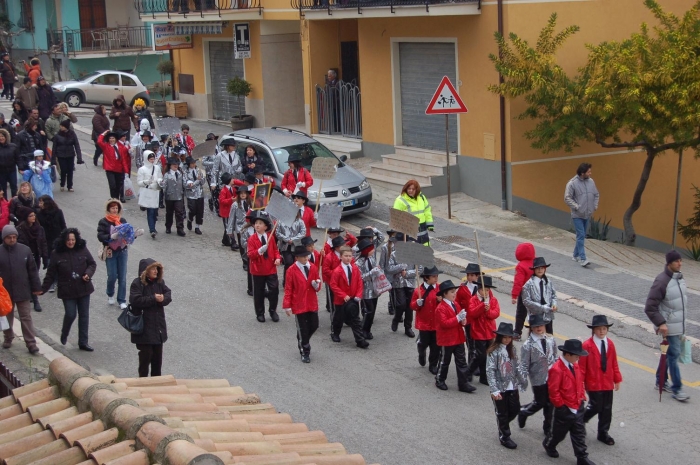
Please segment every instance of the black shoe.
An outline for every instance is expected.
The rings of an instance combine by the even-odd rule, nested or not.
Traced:
[[[192,222],[193,221],[189,220],[187,222],[187,229],[191,231],[192,229]]]
[[[244,271],[248,272],[249,268],[248,264],[244,263],[243,263],[242,267]]]
[[[332,341],[336,343],[340,343],[341,341],[340,336],[333,333],[332,332],[330,336]]]
[[[399,323],[403,323],[404,319],[402,318],[400,318],[399,321]]]
[[[478,389],[472,385],[467,383],[466,386],[460,387],[458,390],[461,392],[472,393],[476,391]]]
[[[230,247],[232,251],[238,251],[240,250],[240,246],[238,244],[234,243],[230,245]]]
[[[200,235],[202,235],[202,233],[200,229],[199,228],[195,228],[195,234]]]
[[[391,326],[391,330],[394,332],[396,332],[398,328],[398,322],[392,320]]]
[[[87,344],[83,345],[80,345],[79,348],[80,350],[85,351],[91,352],[94,351],[94,348],[93,348]]]
[[[257,317],[256,317],[258,322],[264,323],[266,320],[265,321],[265,316],[263,315],[257,315]]]
[[[146,208],[142,206],[140,207],[140,211],[146,211]]]
[[[480,376],[480,369],[478,366],[475,371],[473,371],[475,372],[471,374],[474,376]]]
[[[356,343],[357,347],[364,349],[368,348],[370,344],[368,342],[364,341],[361,341]]]
[[[393,308],[389,308],[388,310],[388,314],[393,316],[395,314],[395,310]]]
[[[42,312],[42,308],[39,303],[40,302],[35,302],[34,305],[34,310],[37,312]]]
[[[373,338],[373,334],[370,332],[364,332],[364,338],[367,340],[372,340]]]
[[[614,439],[611,436],[607,435],[602,435],[600,433],[597,437],[597,440],[606,444],[610,446],[614,445],[615,443]]]
[[[185,237],[186,236],[186,232],[184,230],[180,229],[181,230],[177,230],[177,235],[181,237]]]
[[[582,458],[577,458],[577,465],[596,465],[595,463],[586,457],[586,458],[580,457]]]
[[[448,390],[448,388],[444,381],[436,381],[435,384],[438,389],[443,390],[443,391]]]
[[[548,456],[552,458],[558,458],[559,454],[557,450],[555,449],[550,449],[547,445],[547,438],[545,438],[542,443],[543,446]]]
[[[527,418],[528,417],[521,412],[519,412],[518,415],[518,424],[519,428],[524,428],[526,424]]]
[[[276,311],[274,310],[269,311],[271,319],[273,322],[279,322],[279,317]]]
[[[154,231],[153,230],[150,234],[152,238],[152,239],[156,239],[156,234],[158,234]]]
[[[166,231],[165,229],[166,234],[171,234],[171,228],[167,228],[166,226]]]
[[[410,338],[415,338],[415,334],[412,329],[413,328],[406,328],[405,331],[405,335]]]
[[[309,355],[305,354],[301,356],[301,361],[304,363],[310,363],[310,359]]]
[[[438,371],[437,366],[432,366],[430,367],[429,368],[429,372],[434,375],[437,375]]]
[[[479,383],[487,386],[488,386],[488,382],[485,380],[481,380],[480,378]]]
[[[247,295],[252,297],[253,295],[253,291],[251,290],[247,290]]]
[[[501,445],[509,449],[516,449],[517,447],[517,445],[510,437],[506,439],[501,441]]]
[[[426,364],[426,352],[423,350],[419,350],[418,353],[418,361],[420,366],[424,367]]]
[[[62,345],[66,345],[67,341],[67,336],[62,335],[61,334],[60,341]]]

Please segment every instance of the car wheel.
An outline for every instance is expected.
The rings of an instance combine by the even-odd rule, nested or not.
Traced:
[[[72,93],[67,94],[64,100],[68,105],[70,107],[74,108],[79,107],[82,102],[82,99],[79,93],[75,92],[70,92]]]

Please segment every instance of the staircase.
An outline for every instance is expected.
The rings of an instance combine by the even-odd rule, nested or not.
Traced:
[[[361,139],[355,139],[346,137],[322,134],[313,134],[312,137],[321,143],[337,155],[339,156],[344,155],[348,155],[348,158],[353,158],[352,154],[355,152],[359,153],[362,149],[361,145],[362,141]]]
[[[403,146],[395,146],[395,154],[382,155],[382,162],[371,164],[369,172],[364,173],[371,184],[395,191],[399,191],[408,180],[415,179],[420,185],[422,191],[431,196],[446,194],[446,154],[442,152]],[[450,167],[456,167],[456,154],[450,154]],[[451,180],[454,181],[458,176],[456,169],[451,169]]]

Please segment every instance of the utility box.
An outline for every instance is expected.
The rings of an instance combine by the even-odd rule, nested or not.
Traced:
[[[175,117],[180,118],[187,118],[188,114],[188,109],[187,102],[173,100],[175,101],[166,101],[166,112],[167,116]]]

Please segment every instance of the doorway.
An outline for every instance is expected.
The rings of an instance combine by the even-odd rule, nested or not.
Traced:
[[[347,42],[341,42],[341,58],[342,76],[339,77],[345,82],[354,82],[359,88],[359,70],[358,47],[358,41],[349,41]]]

